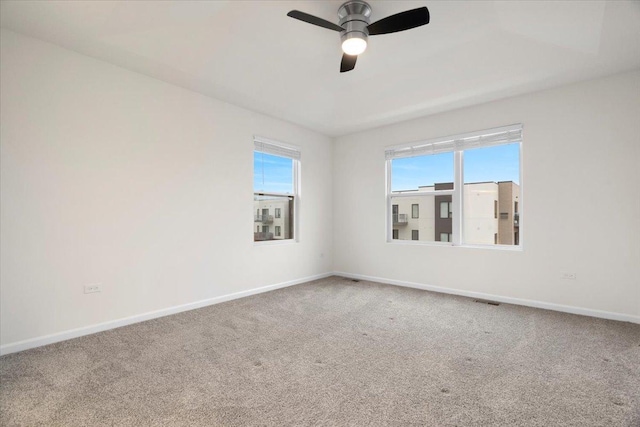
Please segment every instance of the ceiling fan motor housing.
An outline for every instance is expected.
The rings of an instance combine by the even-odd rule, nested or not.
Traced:
[[[367,40],[369,33],[367,27],[370,22],[371,8],[369,4],[360,0],[352,0],[343,4],[338,10],[339,24],[344,30],[341,34],[341,43],[348,39],[357,38]]]

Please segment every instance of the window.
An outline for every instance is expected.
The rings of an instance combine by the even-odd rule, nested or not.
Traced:
[[[297,210],[299,179],[300,151],[295,148],[261,138],[254,137],[254,210],[256,214],[253,220],[262,226],[261,233],[259,225],[254,233],[254,241],[279,240],[291,240],[296,238]],[[269,229],[273,223],[275,234]]]
[[[411,205],[412,213],[412,218],[419,218],[419,205],[417,204],[413,204]]]
[[[522,196],[520,190],[520,149],[522,141],[522,124],[487,130],[387,148],[385,153],[387,165],[388,240],[409,240],[408,234],[402,232],[402,214],[411,209],[412,218],[417,218],[417,206],[422,204],[422,213],[417,224],[412,223],[411,240],[423,242],[448,242],[455,245],[515,246],[521,243],[521,222]],[[400,230],[398,239],[394,230]]]
[[[440,217],[441,219],[450,218],[452,217],[452,208],[451,210],[452,202],[450,201],[444,201],[440,202]]]
[[[394,239],[398,239],[399,231],[398,229],[393,229],[392,238]]]

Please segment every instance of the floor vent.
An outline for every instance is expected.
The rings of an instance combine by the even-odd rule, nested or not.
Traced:
[[[499,306],[500,304],[499,302],[488,300],[476,299],[475,302],[480,303],[482,303],[490,305]]]

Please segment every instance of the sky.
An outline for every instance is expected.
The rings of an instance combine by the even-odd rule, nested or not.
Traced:
[[[464,183],[492,181],[512,181],[519,184],[519,144],[510,144],[491,147],[465,150],[463,158],[464,166]],[[454,182],[454,153],[443,153],[441,154],[402,158],[392,160],[392,191],[415,190],[420,186],[429,186],[435,183]]]
[[[272,155],[254,151],[254,192],[271,192],[293,194],[293,160],[288,158]]]
[[[519,184],[519,144],[510,144],[464,151],[464,179],[465,183],[492,181],[513,181]],[[414,190],[421,186],[428,186],[437,183],[454,182],[453,159],[453,153],[431,155],[396,159],[392,160],[392,191],[409,190]],[[260,192],[293,193],[293,163],[291,159],[258,152],[254,152],[254,192]]]

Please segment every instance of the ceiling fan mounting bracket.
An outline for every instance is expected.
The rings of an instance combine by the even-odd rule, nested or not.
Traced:
[[[340,25],[347,21],[356,19],[364,21],[368,23],[371,15],[371,6],[364,1],[360,0],[351,0],[342,4],[338,10],[338,16],[340,20]]]

